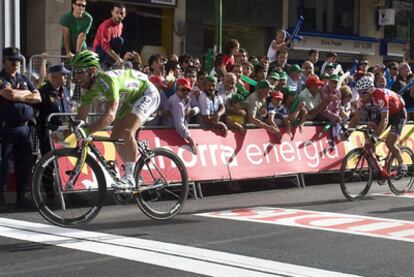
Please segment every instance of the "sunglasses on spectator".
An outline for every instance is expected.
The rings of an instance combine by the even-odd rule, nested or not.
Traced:
[[[80,4],[76,3],[73,5],[77,5],[75,6],[86,8],[86,4]]]
[[[368,63],[367,62],[364,62],[360,63],[360,65],[368,65]]]
[[[397,70],[397,68],[395,67],[390,67],[390,70]]]
[[[177,91],[185,92],[189,92],[191,91],[186,88],[182,87],[183,88],[176,88]]]

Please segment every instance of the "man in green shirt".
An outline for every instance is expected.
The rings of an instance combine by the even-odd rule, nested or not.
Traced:
[[[63,36],[62,47],[62,54],[69,58],[73,57],[75,53],[79,52],[87,48],[86,41],[86,36],[89,32],[92,24],[93,19],[91,15],[85,11],[87,0],[72,0],[72,11],[67,13],[60,18],[59,23],[60,23]]]
[[[113,187],[120,189],[131,189],[135,187],[136,180],[133,178],[134,167],[138,157],[138,147],[135,137],[137,131],[145,122],[157,109],[160,103],[160,96],[158,90],[148,79],[147,75],[141,72],[132,69],[122,70],[115,70],[103,72],[97,71],[100,63],[97,53],[86,50],[76,54],[72,60],[72,71],[75,80],[79,85],[84,90],[81,97],[81,105],[78,110],[77,120],[85,120],[89,113],[93,100],[97,98],[105,101],[103,114],[94,122],[88,126],[80,129],[86,136],[103,129],[113,123],[113,127],[111,137],[115,139],[123,139],[124,143],[115,145],[117,152],[123,160],[125,165],[125,176],[122,178],[123,184],[114,184]]]

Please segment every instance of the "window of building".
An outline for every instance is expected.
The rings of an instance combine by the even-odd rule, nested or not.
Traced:
[[[354,17],[354,5],[359,1],[328,0],[307,1],[301,0],[289,0],[289,27],[294,27],[297,19],[301,14],[304,18],[304,23],[301,31],[332,33],[350,35],[354,34],[354,26],[355,22]]]
[[[384,37],[388,39],[401,40],[408,40],[410,35],[411,18],[412,14],[411,15],[412,7],[412,0],[393,0],[392,3],[392,8],[395,9],[395,25],[391,26],[385,26],[384,31]]]

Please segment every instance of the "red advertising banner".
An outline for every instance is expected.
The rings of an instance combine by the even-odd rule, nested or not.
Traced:
[[[301,173],[313,173],[336,170],[340,168],[341,162],[346,153],[352,149],[362,146],[364,139],[362,133],[354,132],[348,141],[336,143],[330,138],[330,132],[323,132],[322,126],[306,126],[301,134],[297,129],[292,140],[286,133],[282,136],[281,140],[276,140],[274,136],[262,129],[250,129],[244,134],[237,132],[231,132],[225,137],[210,130],[196,129],[191,129],[191,135],[197,144],[198,154],[193,154],[188,144],[176,133],[175,129],[167,129],[145,130],[140,131],[139,138],[148,141],[151,148],[162,147],[172,150],[181,158],[186,167],[191,181],[250,179]],[[112,143],[101,143],[96,143],[99,150],[108,160],[117,160],[118,166],[122,163]],[[408,136],[404,143],[408,147],[414,148],[414,135],[408,134],[414,125],[406,125],[401,137]],[[96,186],[95,177],[84,171],[82,175],[85,179],[84,186],[89,187]],[[75,161],[68,160],[63,164],[59,164],[60,169],[63,173],[65,167],[74,165]],[[14,190],[14,169],[9,179],[8,190]],[[387,152],[386,146],[382,144],[377,147],[377,153],[383,154]],[[160,157],[156,163],[162,168],[167,164]],[[110,135],[106,132],[100,132],[96,135]],[[75,146],[75,141],[71,141],[72,145]]]
[[[163,147],[171,149],[181,158],[186,166],[191,180],[199,180],[242,179],[275,176],[295,173],[327,171],[339,168],[341,158],[345,153],[343,144],[335,145],[322,131],[322,127],[305,127],[303,133],[297,132],[292,140],[285,134],[280,141],[276,140],[273,135],[262,129],[249,129],[245,134],[229,132],[227,137],[220,136],[211,131],[196,129],[191,129],[191,135],[198,145],[198,154],[194,155],[187,144],[176,134],[175,130],[162,129],[158,130],[146,130],[141,132],[140,138],[149,141],[151,147]]]

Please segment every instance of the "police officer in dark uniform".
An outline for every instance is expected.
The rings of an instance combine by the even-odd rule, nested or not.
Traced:
[[[32,105],[41,102],[41,98],[39,92],[27,77],[18,72],[21,65],[21,60],[20,49],[13,47],[8,47],[3,49],[3,69],[0,73],[0,120],[2,121],[1,134],[2,138],[1,147],[0,176],[0,209],[5,207],[3,191],[6,191],[10,157],[14,154],[16,178],[16,183],[17,197],[16,201],[17,207],[25,207],[25,193],[30,185],[31,181],[31,173],[33,165],[32,146],[32,141],[30,129],[28,122],[33,119],[33,110]]]
[[[51,151],[51,143],[49,134],[49,130],[55,130],[68,118],[56,116],[52,117],[51,121],[47,122],[49,115],[53,113],[68,113],[72,112],[70,104],[70,92],[65,86],[67,80],[67,76],[71,72],[65,68],[63,64],[58,64],[48,68],[48,80],[39,90],[41,96],[42,102],[34,106],[38,112],[36,119],[37,123],[41,154],[43,155],[50,151]]]

